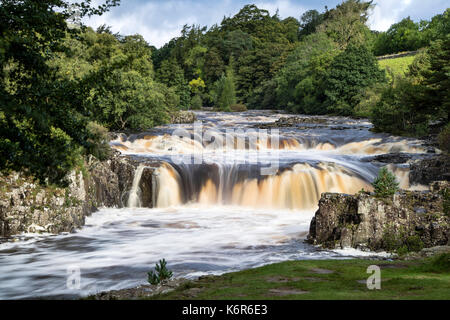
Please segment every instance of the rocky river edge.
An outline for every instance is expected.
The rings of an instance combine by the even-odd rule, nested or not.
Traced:
[[[72,171],[68,177],[69,185],[65,188],[61,188],[49,186],[43,186],[29,177],[21,173],[14,172],[8,175],[0,175],[0,243],[2,238],[6,241],[9,237],[26,233],[47,233],[56,234],[66,232],[72,232],[84,225],[85,217],[96,211],[101,207],[126,207],[136,168],[141,163],[130,157],[123,156],[117,151],[113,151],[108,160],[100,161],[91,156],[85,160],[83,168]],[[139,186],[142,191],[142,205],[146,207],[153,207],[152,175],[155,167],[159,167],[159,163],[148,161],[146,165]]]

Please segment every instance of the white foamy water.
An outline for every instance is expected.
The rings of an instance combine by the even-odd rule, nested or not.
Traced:
[[[320,254],[306,248],[302,241],[308,229],[312,213],[308,212],[258,210],[235,207],[209,207],[185,206],[161,209],[103,209],[87,218],[86,226],[74,234],[51,236],[38,236],[22,242],[11,242],[0,244],[0,298],[29,298],[33,297],[85,295],[106,290],[131,287],[146,282],[146,272],[150,270],[159,259],[165,258],[176,276],[193,277],[203,274],[220,273],[274,262],[302,257],[320,257]],[[66,288],[67,270],[71,265],[81,269],[81,290],[70,290]]]

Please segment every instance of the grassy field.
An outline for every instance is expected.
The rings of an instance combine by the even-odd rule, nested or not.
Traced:
[[[416,56],[405,56],[407,57],[402,57],[398,58],[381,60],[378,61],[380,66],[380,68],[387,70],[388,69],[392,70],[395,75],[403,75],[408,71],[408,67],[413,61],[415,57]],[[389,74],[386,75],[389,77]]]
[[[322,299],[329,300],[352,299],[441,299],[450,300],[450,253],[437,258],[415,261],[397,261],[393,262],[355,259],[351,260],[293,261],[275,264],[214,277],[207,277],[186,283],[170,293],[151,297],[151,299],[200,299],[237,299],[241,300],[250,299]],[[378,265],[381,269],[381,290],[368,290],[366,283],[368,277],[367,268],[371,265]]]

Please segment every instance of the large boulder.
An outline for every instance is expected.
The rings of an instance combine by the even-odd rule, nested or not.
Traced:
[[[197,118],[194,112],[190,111],[179,111],[173,115],[171,119],[171,123],[176,124],[187,124],[194,123],[197,119]]]
[[[373,250],[390,250],[395,242],[415,243],[418,247],[430,247],[449,244],[450,235],[450,217],[443,212],[443,196],[441,190],[448,187],[448,183],[442,183],[437,187],[432,187],[432,192],[402,191],[390,198],[380,199],[371,194],[363,192],[355,195],[324,193],[319,202],[319,207],[311,223],[307,241],[313,244],[321,245],[325,248],[367,248]]]

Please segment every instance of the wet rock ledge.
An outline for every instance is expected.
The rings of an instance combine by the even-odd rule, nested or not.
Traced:
[[[372,194],[362,192],[355,195],[324,193],[319,202],[319,208],[311,222],[307,242],[327,248],[346,248],[350,247],[363,249],[392,251],[400,246],[405,246],[418,250],[429,247],[450,245],[450,215],[448,211],[448,192],[450,185],[448,181],[432,182],[429,191],[401,191],[389,198],[377,198]],[[447,192],[447,196],[443,195]]]
[[[101,207],[124,207],[127,201],[138,162],[128,157],[121,156],[116,150],[107,161],[99,161],[92,157],[86,159],[84,170],[73,171],[69,176],[70,183],[67,188],[44,187],[20,173],[12,173],[6,176],[0,174],[0,237],[7,237],[25,232],[46,232],[53,233],[70,232],[84,225],[86,217]],[[150,163],[144,170],[139,186],[142,193],[142,207],[152,207],[152,176],[154,168],[158,164]]]

